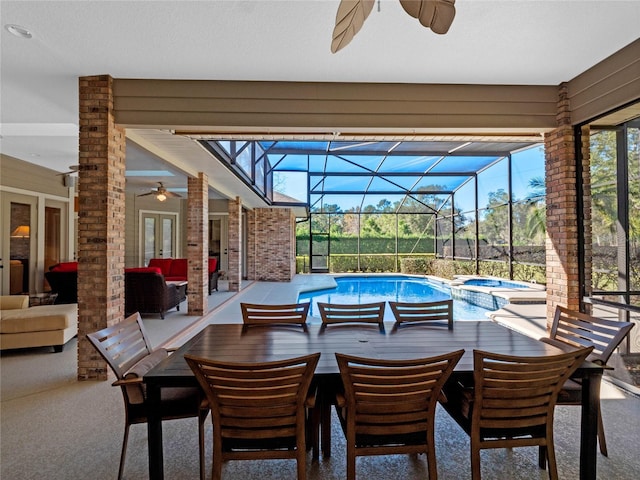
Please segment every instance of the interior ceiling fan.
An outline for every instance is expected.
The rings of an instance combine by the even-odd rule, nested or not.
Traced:
[[[347,46],[361,28],[373,8],[376,0],[341,0],[336,16],[336,22],[333,32],[331,48],[332,54]],[[399,0],[404,10],[411,16],[418,19],[421,24],[438,34],[446,34],[455,16],[455,0]]]
[[[151,195],[155,195],[157,200],[164,201],[168,198],[181,198],[181,195],[173,192],[168,191],[164,186],[162,182],[158,182],[159,186],[155,189],[153,189],[149,192],[142,194],[136,196],[141,197]]]

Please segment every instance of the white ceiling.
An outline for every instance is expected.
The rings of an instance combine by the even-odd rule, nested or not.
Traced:
[[[351,43],[337,54],[330,53],[331,37],[339,0],[81,1],[1,1],[1,127],[0,152],[62,172],[77,162],[78,76],[109,74],[116,78],[388,82],[483,84],[538,84],[555,85],[571,79],[640,37],[640,1],[588,0],[456,0],[457,14],[447,35],[436,35],[402,10],[398,0],[381,0]],[[3,27],[14,23],[32,31],[32,39],[15,38]],[[127,156],[128,169],[148,162],[143,150]]]

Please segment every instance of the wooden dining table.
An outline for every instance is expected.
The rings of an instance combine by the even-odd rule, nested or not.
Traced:
[[[263,362],[322,352],[314,376],[324,396],[321,405],[325,412],[331,407],[327,399],[332,393],[322,386],[334,385],[341,380],[335,356],[336,352],[358,356],[388,359],[406,359],[432,356],[464,348],[465,353],[452,374],[452,380],[462,377],[473,377],[473,350],[477,349],[510,355],[539,356],[561,353],[559,349],[490,321],[457,321],[453,330],[448,330],[446,326],[414,324],[398,326],[387,322],[383,332],[375,325],[332,325],[325,328],[320,325],[312,324],[303,329],[299,326],[259,326],[245,327],[241,324],[213,324],[206,327],[144,376],[149,404],[148,435],[149,473],[152,480],[164,479],[162,437],[162,425],[158,407],[162,388],[198,385],[195,377],[184,359],[184,353],[224,361]],[[604,367],[586,361],[573,375],[581,379],[583,386],[580,434],[580,480],[596,479],[597,453],[597,409],[599,404],[600,384]],[[330,426],[322,425],[322,449],[325,457],[330,456]]]

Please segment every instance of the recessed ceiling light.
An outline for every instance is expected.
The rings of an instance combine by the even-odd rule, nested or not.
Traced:
[[[26,28],[18,25],[12,24],[8,24],[4,26],[8,32],[17,37],[22,38],[29,39],[33,36],[31,32]]]

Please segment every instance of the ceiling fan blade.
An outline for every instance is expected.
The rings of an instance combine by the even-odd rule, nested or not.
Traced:
[[[152,195],[157,195],[158,192],[154,191],[150,191],[152,192],[149,192],[137,195],[137,197],[147,196]]]
[[[176,193],[166,190],[163,192],[167,197],[172,198],[181,198],[182,196]]]
[[[423,26],[431,29],[434,33],[441,34],[447,33],[453,21],[456,12],[454,4],[456,0],[399,0],[403,8],[410,16],[418,19]]]
[[[79,165],[72,165],[68,167],[69,169],[69,171],[56,174],[57,176],[66,175],[77,173],[78,173],[79,169]]]
[[[331,52],[335,53],[349,44],[353,38],[361,28],[374,6],[375,0],[341,0],[336,15],[336,21],[332,37]]]

